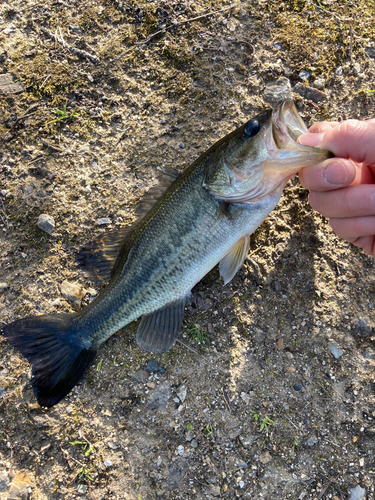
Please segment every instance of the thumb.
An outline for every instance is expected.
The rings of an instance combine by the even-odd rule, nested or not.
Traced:
[[[347,120],[339,123],[337,126],[327,130],[323,133],[311,134],[304,134],[299,137],[299,143],[317,147],[331,151],[337,157],[351,159],[359,163],[364,163],[371,166],[375,166],[375,119],[365,121],[353,120]]]

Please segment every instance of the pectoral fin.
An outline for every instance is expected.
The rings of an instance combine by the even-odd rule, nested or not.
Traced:
[[[136,339],[139,346],[147,351],[157,353],[163,353],[169,350],[176,341],[180,331],[187,297],[172,303],[148,315],[143,316],[138,328]]]
[[[237,272],[242,266],[249,250],[250,236],[246,235],[237,242],[231,249],[228,253],[221,261],[219,267],[220,273],[225,283],[226,284],[231,281]]]

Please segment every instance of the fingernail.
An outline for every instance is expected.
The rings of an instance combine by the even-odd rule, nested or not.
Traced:
[[[339,162],[333,162],[328,165],[323,171],[323,176],[326,182],[329,184],[337,186],[338,185],[345,185],[347,181],[348,177],[348,173],[346,167],[343,163]]]
[[[321,143],[323,139],[324,133],[305,133],[307,134],[303,134],[298,138],[298,142],[301,144],[314,147],[318,147],[320,143]]]

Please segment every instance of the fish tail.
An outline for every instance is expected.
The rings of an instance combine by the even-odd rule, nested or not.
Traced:
[[[68,394],[81,378],[96,356],[97,350],[92,347],[88,334],[76,325],[73,321],[77,314],[68,314],[46,315],[29,317],[16,321],[3,327],[3,333],[10,343],[20,351],[32,364],[32,385],[39,404],[45,407],[52,407]]]

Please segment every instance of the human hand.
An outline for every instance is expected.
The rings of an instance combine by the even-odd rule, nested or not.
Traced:
[[[369,254],[375,257],[375,119],[365,121],[351,120],[340,122],[317,122],[310,129],[311,134],[304,134],[299,137],[299,143],[314,146],[331,151],[337,158],[332,158],[312,167],[303,168],[299,173],[301,183],[305,188],[310,189],[309,201],[312,207],[330,220],[330,225],[338,236],[362,248]]]

